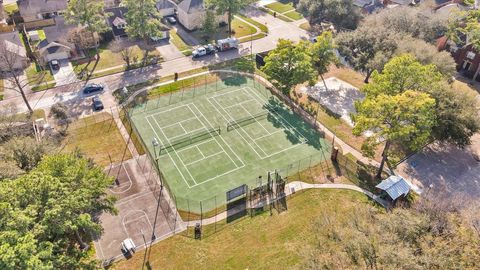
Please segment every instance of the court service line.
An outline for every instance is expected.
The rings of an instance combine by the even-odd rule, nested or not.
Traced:
[[[239,161],[241,162],[242,166],[242,167],[246,165],[245,164],[243,161],[231,147],[221,136],[219,136],[220,138],[230,150]],[[215,128],[214,127],[212,124],[203,114],[194,103],[190,104],[193,105],[195,108],[206,121],[211,128]],[[225,151],[227,155],[231,159],[230,155],[227,153],[221,144],[217,141],[216,137],[214,138],[222,149],[224,151]],[[233,162],[235,166],[237,166],[236,162]],[[189,105],[190,111],[191,109]],[[203,125],[203,122],[202,123]]]
[[[175,167],[182,177],[184,181],[190,189],[190,186],[182,172],[178,167],[176,163],[170,154],[171,153],[167,151],[167,153],[168,155]],[[150,127],[156,136],[161,142],[163,141],[155,130],[153,126],[148,119],[149,118],[146,118],[147,122],[150,126]],[[156,119],[154,118],[153,118],[154,120]],[[158,123],[157,124],[158,126]]]
[[[187,172],[190,176],[194,183],[196,184],[196,182],[190,171],[186,167],[184,162],[179,155],[176,150],[175,147],[172,147],[173,151],[177,157],[180,161],[184,168],[185,167],[187,171]],[[158,123],[155,118],[153,119],[160,131],[164,136],[168,142],[170,145],[171,143],[171,142],[169,138],[166,135]]]
[[[243,104],[236,104],[239,106],[249,114],[255,121],[257,123],[270,135],[271,135],[271,132],[266,129],[253,115],[249,112],[249,110],[244,107]],[[268,110],[266,111],[269,113],[271,113]],[[255,99],[251,99],[248,101],[253,100]]]
[[[250,140],[252,142],[258,147],[258,149],[262,151],[265,156],[267,155],[265,152],[246,131],[242,126],[239,127],[235,129],[236,131],[242,138],[254,151],[259,157],[260,159],[264,159],[266,157],[261,156],[255,149],[249,141],[249,140],[244,139],[246,138],[237,130],[241,130]],[[216,99],[212,100],[218,105],[216,106],[212,103],[211,104],[227,122],[231,121],[235,121],[235,120],[219,103]],[[221,113],[217,108],[218,107],[220,107],[230,119],[225,118],[224,114]],[[210,102],[210,99],[207,100]]]
[[[205,155],[202,159],[196,160],[190,163],[189,163],[185,165],[189,166],[191,165],[199,162],[214,156],[224,153],[227,154],[223,151],[219,152],[206,156]]]

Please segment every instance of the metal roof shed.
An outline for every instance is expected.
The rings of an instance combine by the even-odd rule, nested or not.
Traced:
[[[402,196],[406,196],[409,192],[410,190],[410,186],[406,180],[401,177],[394,175],[392,175],[377,185],[376,188],[378,188],[384,191],[390,196],[392,200],[395,200]]]

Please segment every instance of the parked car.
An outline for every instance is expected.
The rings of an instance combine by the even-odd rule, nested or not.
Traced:
[[[171,24],[175,24],[177,23],[177,19],[176,21],[175,17],[171,16],[167,17],[166,18],[167,22]]]
[[[50,66],[52,70],[59,70],[60,68],[60,66],[58,60],[54,60],[50,61]]]
[[[95,84],[91,83],[93,84],[89,84],[85,85],[82,89],[82,92],[85,94],[90,94],[103,92],[104,88],[104,86],[100,84]]]
[[[98,96],[96,96],[92,98],[92,106],[94,111],[99,111],[104,109],[104,106],[102,102]]]
[[[132,239],[130,238],[126,238],[128,239],[123,240],[121,244],[121,249],[124,253],[128,254],[132,254],[135,253],[136,249],[136,247]]]
[[[208,45],[198,47],[192,52],[192,56],[193,58],[197,58],[202,56],[214,54],[216,52],[216,48],[212,44],[208,44]]]

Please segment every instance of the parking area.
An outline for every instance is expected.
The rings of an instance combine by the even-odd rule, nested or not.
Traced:
[[[73,67],[70,61],[66,59],[61,59],[63,60],[58,60],[59,65],[59,69],[55,70],[56,69],[52,69],[52,73],[56,83],[56,86],[59,86],[69,84],[78,81],[77,77],[73,69]]]
[[[473,152],[480,150],[480,134],[476,134],[472,139],[472,145],[463,149],[451,145],[440,143],[434,143],[424,148],[423,151],[412,156],[399,165],[396,170],[398,174],[410,180],[426,192],[430,192],[454,198],[458,195],[462,197],[478,200],[480,193],[480,162],[473,157]]]
[[[95,246],[98,259],[105,261],[112,261],[124,256],[121,249],[121,242],[128,238],[132,239],[138,250],[153,241],[158,241],[184,229],[182,221],[177,215],[173,205],[169,199],[168,194],[161,190],[158,180],[154,175],[149,162],[145,155],[140,157],[126,161],[121,164],[113,165],[105,169],[107,173],[116,179],[115,184],[110,188],[109,193],[117,197],[116,207],[118,210],[118,215],[113,215],[105,213],[99,217],[100,222],[104,229],[104,233],[100,237],[95,239]]]
[[[185,56],[182,53],[178,48],[168,41],[164,40],[165,41],[160,41],[156,46],[157,52],[158,50],[166,62],[167,61],[183,57]]]

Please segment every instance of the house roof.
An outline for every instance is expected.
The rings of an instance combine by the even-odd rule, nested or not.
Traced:
[[[200,9],[203,9],[204,7],[204,1],[202,0],[184,0],[179,4],[178,5],[178,9],[180,9],[186,12],[187,13],[192,13]]]
[[[49,43],[44,43],[42,47],[39,47],[39,51],[41,55],[50,54],[52,54],[63,50],[64,51],[71,51],[72,49],[72,48],[63,44],[55,42],[47,42]]]
[[[9,52],[15,53],[23,57],[26,57],[26,50],[21,41],[19,35],[18,31],[14,31],[12,32],[4,33],[0,34],[0,45],[5,46],[6,50],[11,51]]]
[[[21,16],[32,16],[43,13],[49,13],[57,11],[65,10],[67,7],[67,0],[25,0],[21,1],[18,1],[19,9]]]
[[[113,7],[115,8],[111,8],[105,9],[105,12],[109,13],[110,15],[107,20],[112,29],[113,34],[116,36],[122,36],[126,35],[125,29],[123,27],[119,28],[117,27],[120,25],[124,25],[127,23],[125,19],[124,14],[126,14],[128,8],[124,7]]]
[[[58,16],[56,17],[55,18],[55,25],[43,28],[44,32],[45,32],[45,36],[49,43],[50,42],[58,42],[66,44],[68,44],[67,40],[69,31],[70,31],[75,28],[75,26],[66,24],[63,16]]]
[[[395,200],[401,196],[405,196],[409,193],[410,189],[410,186],[406,180],[401,177],[394,175],[392,175],[377,185],[376,187],[387,192],[387,194],[393,199],[391,200]]]
[[[167,9],[175,8],[177,6],[174,3],[168,0],[160,0],[156,2],[156,7],[158,10]]]

